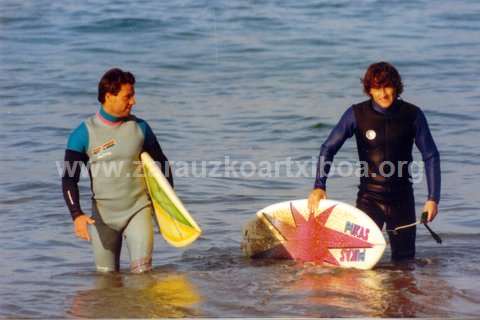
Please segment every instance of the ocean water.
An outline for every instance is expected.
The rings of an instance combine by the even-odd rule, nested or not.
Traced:
[[[408,1],[267,1],[92,1],[0,0],[0,314],[1,318],[250,317],[471,317],[480,316],[480,232],[480,186],[479,109],[480,93],[480,2],[471,0]],[[341,270],[288,261],[248,260],[240,253],[241,228],[259,209],[276,202],[307,197],[315,178],[310,174],[287,176],[282,168],[277,176],[224,174],[203,175],[200,170],[175,177],[176,190],[203,229],[203,236],[191,246],[180,250],[169,247],[157,233],[155,238],[154,271],[145,275],[130,275],[126,255],[122,259],[122,273],[110,275],[95,274],[90,245],[74,237],[71,220],[62,197],[57,162],[62,161],[68,133],[97,110],[96,89],[100,76],[111,67],[120,67],[136,74],[137,104],[133,113],[149,121],[169,159],[180,165],[208,161],[206,170],[218,165],[220,173],[249,161],[314,161],[327,134],[347,107],[364,99],[359,80],[369,64],[383,59],[397,65],[405,84],[404,99],[420,106],[425,112],[442,158],[442,196],[439,215],[431,227],[445,239],[439,246],[419,227],[416,261],[400,265],[391,264],[388,251],[375,269],[369,271]],[[354,204],[358,178],[333,176],[328,180],[329,197]],[[339,162],[356,158],[355,144],[349,140],[336,157]],[[427,194],[424,180],[414,185],[418,212]],[[81,182],[82,206],[89,212],[89,183],[86,177]]]

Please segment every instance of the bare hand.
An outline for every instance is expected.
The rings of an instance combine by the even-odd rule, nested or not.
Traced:
[[[427,200],[425,203],[423,211],[428,213],[428,222],[432,222],[436,216],[438,212],[438,205],[435,201],[431,200]]]
[[[315,188],[317,189],[312,190],[308,198],[308,207],[311,213],[313,214],[317,210],[320,200],[328,198],[325,190],[319,188]]]
[[[88,232],[88,224],[93,224],[96,222],[88,216],[84,214],[79,216],[74,220],[74,228],[76,236],[82,239],[90,241],[90,236]]]

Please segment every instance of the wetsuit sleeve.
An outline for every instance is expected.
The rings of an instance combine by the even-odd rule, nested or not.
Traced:
[[[86,154],[89,142],[88,133],[85,123],[83,123],[75,129],[70,135],[67,142],[67,149],[74,151],[75,151]]]
[[[322,145],[320,151],[314,188],[320,188],[325,190],[326,186],[326,182],[331,166],[334,157],[347,139],[353,136],[356,126],[355,118],[353,108],[351,106],[342,116],[340,120],[332,130],[327,139]]]
[[[138,123],[144,134],[144,141],[143,150],[149,154],[157,164],[159,164],[162,171],[172,187],[174,187],[173,176],[169,163],[167,158],[163,152],[153,131],[146,121],[140,119]]]
[[[83,124],[73,131],[68,140],[64,160],[64,169],[62,177],[62,186],[64,198],[73,220],[83,213],[80,206],[79,191],[78,184],[80,176],[82,164],[87,164],[88,158],[86,151],[88,147],[88,133],[84,124]]]
[[[427,180],[428,194],[428,199],[433,200],[438,203],[440,199],[441,183],[440,156],[432,136],[424,113],[418,108],[415,123],[416,136],[415,134],[415,144],[420,151],[425,165],[425,171]]]

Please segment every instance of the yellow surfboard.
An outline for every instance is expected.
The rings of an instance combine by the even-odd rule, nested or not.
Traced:
[[[156,218],[161,234],[168,243],[176,247],[181,247],[189,245],[199,237],[202,231],[193,219],[181,201],[177,196],[160,169],[148,153],[142,152],[141,157],[145,179],[153,206]]]

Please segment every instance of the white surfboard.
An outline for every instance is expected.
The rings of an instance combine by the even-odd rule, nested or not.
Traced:
[[[146,182],[155,213],[155,217],[162,235],[167,242],[173,246],[177,247],[181,247],[189,245],[199,237],[202,231],[185,207],[174,191],[158,166],[148,153],[142,152],[141,158]]]
[[[372,219],[360,210],[348,204],[332,200],[321,200],[317,211],[310,215],[307,198],[274,204],[256,212],[255,218],[248,222],[244,229],[242,245],[242,250],[248,257],[257,258],[279,258],[303,261],[310,261],[336,267],[364,269],[371,269],[381,258],[386,246],[386,242],[381,231]]]

